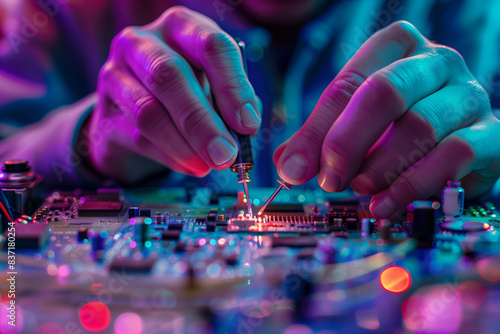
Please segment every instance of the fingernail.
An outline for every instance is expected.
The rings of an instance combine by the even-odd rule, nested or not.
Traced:
[[[396,204],[393,201],[393,200],[388,197],[384,197],[380,199],[376,199],[371,203],[370,208],[370,210],[372,214],[379,218],[389,218],[396,212],[397,208]]]
[[[241,107],[240,112],[241,117],[243,125],[248,128],[255,128],[260,126],[261,120],[257,112],[251,103],[246,103]]]
[[[282,165],[281,170],[281,175],[286,181],[293,182],[301,182],[306,175],[307,167],[307,162],[305,158],[298,154],[293,154],[293,155],[285,159]]]
[[[321,188],[326,191],[331,192],[335,192],[339,191],[341,182],[340,176],[336,173],[327,167],[323,166],[320,171],[319,175],[318,176],[318,182]]]
[[[221,137],[216,137],[209,142],[208,147],[208,153],[211,159],[215,165],[222,165],[228,162],[236,154],[236,150],[228,141]]]

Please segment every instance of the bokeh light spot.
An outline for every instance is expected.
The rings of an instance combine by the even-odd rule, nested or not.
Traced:
[[[458,295],[461,302],[463,304],[470,307],[476,307],[481,305],[485,301],[486,297],[486,291],[483,285],[478,282],[474,281],[468,281],[461,284],[458,288]]]
[[[386,269],[380,274],[379,280],[382,287],[386,290],[390,292],[396,293],[400,293],[406,291],[410,286],[411,282],[411,278],[409,273],[406,269],[397,266],[393,266]]]
[[[114,327],[115,334],[139,334],[143,332],[143,321],[141,317],[135,313],[127,312],[117,317],[115,322]]]
[[[479,260],[477,264],[478,271],[482,278],[490,282],[500,282],[500,259],[495,257],[490,257],[492,258],[487,258]]]
[[[111,319],[109,308],[104,304],[100,302],[89,302],[83,306],[80,310],[79,315],[80,321],[83,327],[88,330],[96,332],[101,331],[105,329],[109,326]]]

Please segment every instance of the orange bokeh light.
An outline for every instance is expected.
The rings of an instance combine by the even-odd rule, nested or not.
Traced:
[[[401,267],[397,266],[393,266],[384,270],[380,275],[379,280],[382,287],[386,290],[390,292],[396,293],[400,293],[406,291],[410,287],[411,281],[411,277],[408,271]]]

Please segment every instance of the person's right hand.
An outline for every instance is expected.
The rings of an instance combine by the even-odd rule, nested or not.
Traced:
[[[128,27],[115,37],[112,43],[108,60],[101,69],[98,80],[98,102],[85,128],[90,145],[90,162],[98,173],[125,182],[136,182],[165,166],[172,170],[201,177],[207,174],[211,169],[224,169],[230,167],[236,156],[237,148],[235,141],[222,121],[240,134],[255,134],[260,126],[259,103],[244,71],[240,53],[236,42],[211,19],[183,7],[172,7],[154,22],[143,27]],[[220,110],[220,115],[216,113],[212,105],[210,90],[212,90]]]

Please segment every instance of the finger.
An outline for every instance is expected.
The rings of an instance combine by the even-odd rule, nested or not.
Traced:
[[[477,171],[494,168],[495,177],[498,177],[498,154],[491,143],[500,140],[499,121],[492,118],[488,120],[454,132],[437,145],[432,151],[409,169],[402,173],[394,183],[388,188],[374,196],[370,205],[370,210],[375,217],[382,218],[394,218],[403,213],[407,205],[413,201],[426,199],[432,195],[439,192],[448,180],[460,180],[473,170]],[[487,135],[488,140],[485,140],[485,132]]]
[[[112,63],[107,63],[100,72],[99,88],[127,117],[139,131],[128,143],[134,152],[147,154],[146,149],[154,142],[154,154],[150,152],[148,157],[165,164],[176,160],[176,164],[166,165],[177,171],[184,169],[189,170],[191,174],[199,176],[205,175],[210,169],[200,155],[196,153],[183,136],[179,132],[164,106],[142,86],[134,76],[126,70],[119,69]],[[137,120],[137,114],[156,114],[156,123]],[[125,122],[119,126],[121,131],[121,125],[128,124]],[[104,108],[103,110],[111,110],[111,108]],[[166,155],[172,157],[167,160]],[[132,132],[128,130],[127,135]]]
[[[456,51],[439,47],[437,52],[430,52],[397,61],[377,71],[360,86],[343,112],[335,122],[329,131],[323,144],[322,151],[321,169],[318,179],[320,186],[327,191],[340,191],[347,188],[369,150],[386,130],[392,122],[401,117],[410,106],[440,89],[458,72],[462,76],[466,69],[462,59]],[[351,138],[355,132],[355,141]]]
[[[288,145],[290,141],[290,139],[288,139],[278,147],[275,151],[273,155],[273,161],[276,166],[277,166],[280,158],[283,153]]]
[[[173,158],[171,154],[162,150],[156,146],[145,137],[129,119],[123,116],[118,116],[113,118],[117,127],[118,125],[121,130],[113,132],[113,137],[107,142],[106,147],[100,146],[96,150],[106,150],[97,154],[101,160],[93,163],[103,167],[112,166],[121,166],[121,176],[114,170],[112,177],[123,180],[125,182],[134,182],[134,177],[139,176],[148,175],[148,165],[141,164],[140,159],[146,158],[157,162],[173,171],[200,177],[204,176],[211,170],[207,165],[204,170],[197,165],[197,169],[192,169],[188,166]],[[141,168],[139,173],[135,168],[140,164]],[[105,104],[110,105],[115,103],[108,100]],[[100,100],[97,104],[103,104]]]
[[[189,64],[177,53],[153,35],[149,34],[140,34],[132,28],[124,30],[125,36],[117,40],[116,47],[125,59],[128,66],[137,78],[168,111],[179,132],[211,168],[224,169],[229,167],[236,157],[236,144],[234,139],[227,130],[224,124],[206,98]],[[148,129],[152,136],[160,138],[165,129],[161,121],[165,122],[165,117],[147,104],[145,108],[134,110],[134,116],[140,129]]]
[[[207,75],[210,85],[214,93],[222,116],[228,125],[236,131],[243,134],[255,134],[261,122],[258,107],[257,98],[245,72],[238,44],[212,20],[207,17],[183,7],[174,7],[169,10],[151,26],[171,47],[196,67],[203,70]]]
[[[417,102],[399,119],[394,122],[369,150],[357,175],[350,184],[356,192],[363,195],[374,194],[388,187],[401,173],[414,164],[435,147],[434,146],[453,131],[468,126],[484,115],[489,109],[489,102],[486,92],[475,82],[471,82],[465,85],[455,86],[447,86],[433,94]]]
[[[419,50],[426,41],[413,26],[405,22],[397,22],[384,29],[380,30],[367,40],[353,57],[344,67],[325,90],[311,115],[301,129],[291,137],[289,144],[281,156],[277,165],[279,174],[288,182],[295,184],[304,183],[316,175],[320,169],[320,160],[322,144],[328,131],[333,123],[343,111],[360,85],[372,74],[379,69],[384,67],[399,59],[407,57]],[[307,161],[306,169],[298,169],[299,164],[292,161]]]

